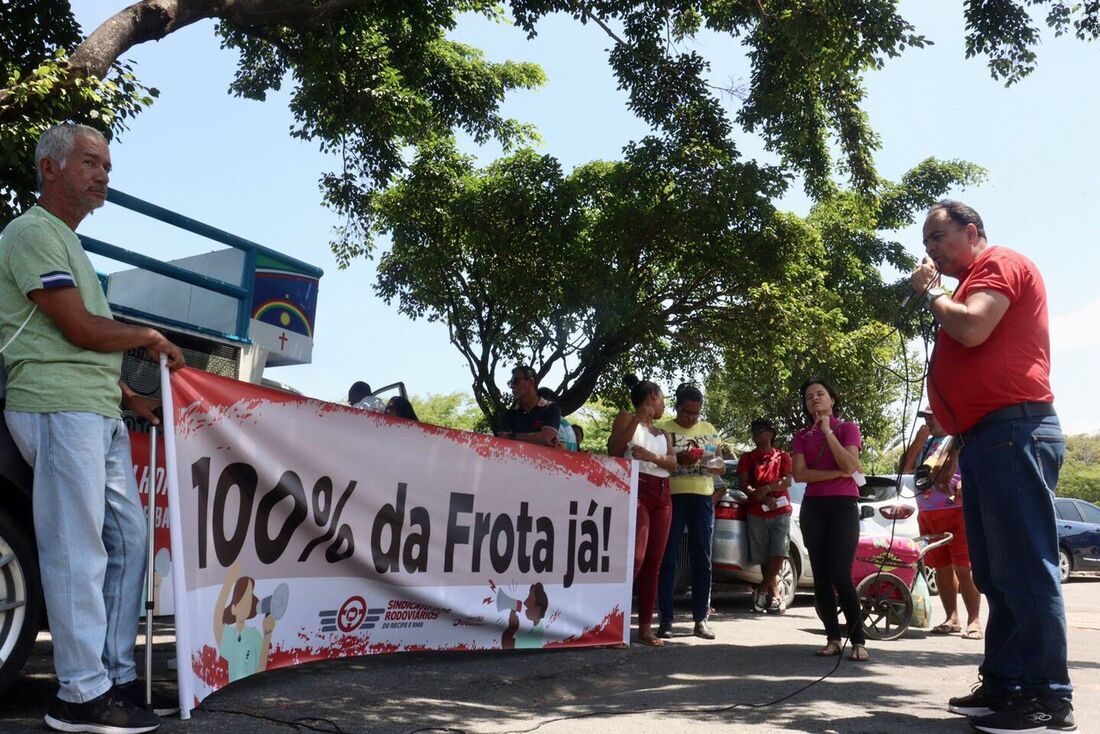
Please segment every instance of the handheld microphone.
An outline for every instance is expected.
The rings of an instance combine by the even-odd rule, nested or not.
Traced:
[[[900,302],[900,309],[904,311],[908,306],[914,297],[925,295],[930,289],[938,285],[940,280],[939,274],[937,271],[935,277],[918,293],[910,289],[904,296]],[[935,267],[932,260],[926,256],[922,259],[921,266],[927,265],[931,265],[935,273]]]

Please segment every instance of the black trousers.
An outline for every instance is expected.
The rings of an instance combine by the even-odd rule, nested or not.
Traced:
[[[859,515],[856,497],[810,497],[803,500],[800,513],[800,527],[809,556],[814,578],[815,600],[817,611],[830,641],[842,639],[837,611],[838,599],[846,620],[851,644],[865,645],[861,607],[852,578],[852,568],[859,536]]]

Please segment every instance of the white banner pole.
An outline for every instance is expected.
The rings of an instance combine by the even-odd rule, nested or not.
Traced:
[[[157,457],[157,446],[158,426],[149,425],[149,458],[146,488],[147,506],[147,558],[145,600],[145,620],[146,624],[145,643],[145,706],[152,711],[153,630],[154,624],[154,609],[155,587],[154,581],[155,551],[155,527],[156,504],[155,500]]]
[[[167,488],[174,603],[174,614],[176,637],[177,675],[181,720],[189,720],[194,701],[192,664],[191,659],[190,622],[188,618],[189,602],[186,591],[186,568],[183,544],[176,446],[175,441],[174,406],[166,354],[160,356],[161,392],[165,454],[166,488]]]

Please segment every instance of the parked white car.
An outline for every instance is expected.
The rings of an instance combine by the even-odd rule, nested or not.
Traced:
[[[861,535],[916,538],[919,533],[912,475],[901,475],[900,494],[896,475],[868,476],[859,498]],[[714,577],[718,580],[757,584],[762,580],[760,566],[748,562],[749,554],[746,515],[746,495],[739,490],[731,488],[716,509],[712,554]],[[785,605],[790,604],[799,588],[812,589],[813,578],[799,523],[800,509],[805,490],[804,483],[793,483],[789,491],[793,512],[788,559],[781,568],[779,580],[781,594]],[[690,581],[688,567],[687,542],[681,544],[677,570],[677,589],[685,591]],[[727,475],[727,484],[732,488],[737,483]]]

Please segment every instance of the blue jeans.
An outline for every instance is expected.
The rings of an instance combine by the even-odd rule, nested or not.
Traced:
[[[966,436],[960,459],[963,481],[965,523],[975,584],[988,600],[989,616],[985,632],[985,657],[979,669],[985,686],[1004,692],[1019,690],[1052,703],[1070,700],[1072,691],[1067,665],[1067,630],[1058,572],[1058,543],[1053,496],[1066,447],[1057,416],[1024,418],[995,423]]]
[[[138,623],[146,557],[146,525],[134,475],[128,432],[122,421],[84,412],[30,413],[7,410],[4,417],[19,451],[34,470],[33,511],[42,584],[53,643],[54,665],[60,685],[59,698],[81,704],[106,692],[115,683],[127,683],[137,678],[133,654]]]
[[[673,605],[675,573],[683,531],[687,527],[691,570],[691,589],[693,622],[705,621],[708,616],[712,575],[711,553],[714,522],[714,510],[711,496],[692,494],[672,494],[672,515],[668,540],[661,566],[658,587],[658,604],[660,624],[671,625],[673,618]]]

